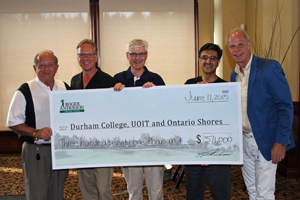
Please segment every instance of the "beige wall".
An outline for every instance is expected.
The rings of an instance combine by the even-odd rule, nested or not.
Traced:
[[[224,66],[223,73],[223,77],[226,81],[230,81],[230,75],[235,66],[234,62],[230,56],[225,39],[225,35],[229,32],[234,28],[238,27],[242,24],[245,24],[245,0],[225,0],[227,1],[223,1],[223,48],[224,52],[223,59],[223,68]]]
[[[245,0],[227,0],[222,2],[222,10],[223,16],[222,20],[223,26],[223,44],[220,46],[223,46],[223,74],[219,75],[226,81],[230,81],[230,74],[233,69],[235,65],[229,54],[225,40],[225,35],[232,29],[240,25],[245,23],[245,16],[244,12],[245,8]],[[204,44],[210,42],[214,42],[214,0],[198,0],[199,20],[199,48]],[[199,70],[200,74],[201,76],[201,70]]]
[[[72,6],[70,6],[70,1],[60,0],[47,1],[33,0],[13,0],[15,1],[0,0],[0,42],[1,40],[0,50],[0,130],[8,130],[6,123],[7,114],[12,97],[21,84],[37,77],[33,68],[33,58],[40,50],[52,50],[58,58],[59,67],[56,75],[56,79],[62,80],[68,83],[74,74],[79,73],[81,69],[77,62],[76,55],[76,46],[83,38],[89,38],[90,33],[89,24],[89,0],[72,0]]]
[[[282,7],[282,10],[278,29],[273,38],[277,38],[276,47],[271,51],[275,52],[272,58],[281,62],[293,36],[300,23],[299,16],[300,6],[299,0],[257,0],[227,0],[222,2],[223,22],[223,48],[224,52],[223,61],[223,79],[229,81],[229,76],[235,65],[229,54],[225,40],[226,34],[232,29],[240,26],[240,24],[244,24],[246,29],[250,36],[252,41],[252,46],[259,46],[265,49],[269,46],[272,28],[270,23],[274,22],[277,10]],[[298,32],[282,65],[289,83],[294,101],[299,101],[299,60],[300,32]],[[206,18],[205,22],[201,22],[203,16],[209,17],[213,16],[214,9],[212,5],[214,0],[201,0],[199,3],[199,46],[212,41],[213,34],[212,25],[205,24],[209,29],[204,33],[201,29],[201,23],[206,23],[210,20]],[[207,7],[207,9],[203,9],[204,3]],[[251,52],[254,52],[253,47]],[[257,21],[255,18],[257,15]]]
[[[199,18],[198,22],[199,28],[199,47],[200,47],[206,43],[211,42],[213,42],[214,38],[213,39],[214,28],[214,24],[213,26],[214,20],[214,16],[213,9],[214,9],[213,5],[214,5],[212,0],[202,0],[198,2],[198,6]]]
[[[258,5],[256,10],[256,1],[250,0],[246,0],[246,28],[252,40],[252,52],[255,52],[254,47],[259,48],[266,51],[270,45],[270,41],[272,36],[272,27],[275,27],[276,15],[281,11],[280,17],[273,35],[274,47],[271,48],[272,54],[271,59],[275,59],[281,63],[286,75],[286,77],[289,83],[294,101],[299,101],[299,38],[300,34],[298,32],[289,50],[283,63],[282,64],[283,58],[287,50],[293,36],[299,24],[299,0],[291,0],[287,1],[283,0],[269,0],[257,1]],[[256,52],[260,56],[265,57],[267,53],[261,52]],[[255,20],[255,10],[256,12],[259,20]],[[255,22],[257,21],[256,29],[255,26]]]
[[[199,31],[199,38],[198,40],[199,44],[199,48],[205,44],[208,43],[213,43],[214,41],[214,36],[213,38],[214,30],[214,11],[213,13],[214,7],[213,0],[201,0],[199,1],[198,2],[198,9],[199,17],[198,21]],[[201,76],[202,72],[199,68],[199,76],[200,74]]]

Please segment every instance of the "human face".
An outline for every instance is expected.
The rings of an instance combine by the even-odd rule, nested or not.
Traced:
[[[199,60],[199,64],[204,74],[215,74],[216,72],[216,70],[219,64],[220,60],[218,59],[217,60],[211,59],[212,56],[216,58],[218,58],[218,56],[217,52],[213,50],[209,50],[207,51],[202,51]],[[208,59],[205,59],[202,57],[206,57],[207,55]]]
[[[94,48],[92,44],[90,44],[84,43],[86,44],[82,44],[78,50],[78,54],[88,54],[93,55],[90,57],[86,55],[81,57],[82,56],[77,55],[77,58],[78,62],[81,67],[83,71],[87,72],[93,70],[95,67],[96,69],[97,56],[95,55]]]
[[[129,61],[130,65],[132,68],[132,70],[139,71],[139,70],[143,70],[143,68],[145,64],[147,57],[148,53],[145,51],[145,47],[143,46],[144,47],[139,47],[131,48],[129,51],[129,53],[128,52],[126,53],[128,61]],[[131,53],[135,53],[137,54],[136,56],[132,56],[130,55]],[[146,54],[142,56],[141,55],[137,55],[140,53],[146,53]]]
[[[54,82],[54,77],[56,73],[59,66],[55,63],[55,57],[50,53],[46,52],[39,54],[38,59],[37,66],[35,65],[33,66],[36,73],[40,81],[44,83],[46,85],[51,87],[52,89]]]
[[[240,67],[245,68],[247,64],[250,59],[251,55],[250,48],[251,50],[251,43],[249,42],[247,42],[246,38],[242,32],[238,31],[236,31],[231,34],[228,39],[228,48],[232,58]]]

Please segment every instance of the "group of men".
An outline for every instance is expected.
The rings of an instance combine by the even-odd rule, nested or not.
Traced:
[[[291,133],[293,114],[293,109],[291,93],[282,68],[277,61],[257,57],[250,52],[251,44],[248,34],[242,29],[233,29],[227,36],[226,40],[232,59],[236,62],[236,66],[230,77],[232,82],[241,82],[243,141],[243,162],[242,172],[250,199],[274,199],[276,170],[278,164],[285,156],[285,152],[295,146]],[[8,113],[7,126],[19,134],[20,140],[24,141],[22,149],[22,159],[26,198],[31,200],[40,199],[63,199],[64,183],[68,175],[68,170],[52,170],[51,151],[51,144],[50,140],[52,133],[50,126],[49,92],[70,89],[67,84],[54,78],[58,68],[58,60],[52,51],[40,51],[34,58],[34,69],[37,75],[35,79],[23,84],[16,92],[12,100]],[[130,64],[129,69],[119,73],[112,77],[96,66],[97,58],[97,48],[93,40],[85,39],[80,42],[77,47],[77,60],[83,71],[71,79],[71,89],[78,89],[112,88],[116,91],[120,91],[125,87],[139,87],[148,88],[157,85],[165,85],[164,81],[158,74],[151,72],[146,68],[145,63],[148,56],[148,44],[145,40],[135,39],[129,42],[127,46],[126,56]],[[205,182],[207,178],[214,199],[231,199],[231,165],[185,165],[187,194],[187,199],[204,199]],[[127,185],[130,200],[142,200],[143,178],[144,173],[148,191],[149,199],[158,200],[163,199],[163,178],[164,170],[163,166],[133,166],[122,168]],[[78,177],[83,199],[89,200],[98,199],[107,200],[112,199],[111,184],[113,172],[113,168],[105,167],[103,168],[77,169]],[[220,82],[226,82],[215,74],[222,55],[222,50],[217,44],[207,43],[200,48],[199,55],[199,64],[202,70],[202,76],[187,80],[185,84],[200,84]]]

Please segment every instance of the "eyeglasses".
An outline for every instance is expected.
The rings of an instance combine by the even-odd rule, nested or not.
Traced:
[[[206,60],[210,59],[211,61],[215,61],[220,60],[215,56],[209,56],[205,55],[199,58],[202,59],[206,61]]]
[[[146,57],[144,56],[148,53],[147,52],[144,52],[140,53],[127,53],[133,58],[134,58],[138,56],[141,57]]]
[[[46,67],[47,65],[48,67],[48,69],[53,69],[56,65],[54,63],[50,62],[51,63],[40,63],[38,66],[38,67],[40,70],[44,70]]]
[[[85,58],[87,56],[89,58],[91,58],[95,55],[97,54],[93,53],[78,53],[78,56],[81,58]]]

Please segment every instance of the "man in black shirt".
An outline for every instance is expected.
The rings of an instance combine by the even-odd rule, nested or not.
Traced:
[[[88,39],[84,39],[78,44],[77,48],[77,59],[79,64],[82,69],[82,72],[74,76],[71,80],[71,89],[86,89],[107,88],[114,87],[115,81],[110,75],[104,72],[98,67],[96,66],[97,58],[97,48],[93,40]],[[79,183],[83,199],[86,200],[94,199],[103,200],[112,200],[113,198],[111,190],[111,184],[113,173],[113,168],[109,167],[102,167],[100,168],[91,168],[77,169]]]
[[[231,196],[231,165],[185,165],[186,182],[187,192],[187,200],[204,200],[204,196],[205,184],[206,180],[207,180],[213,196],[214,200],[230,200]],[[216,70],[219,64],[220,60],[222,56],[222,50],[219,46],[212,43],[208,43],[203,45],[199,51],[199,64],[203,72],[201,76],[187,80],[185,84],[202,84],[206,83],[227,82],[216,75]]]

